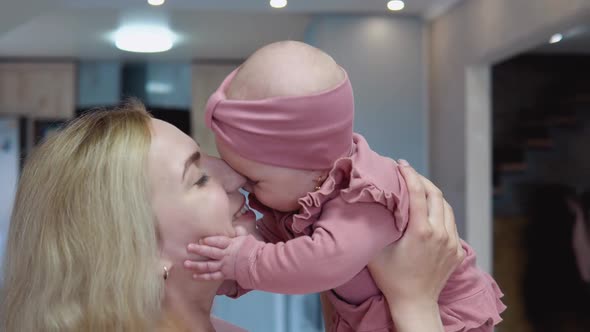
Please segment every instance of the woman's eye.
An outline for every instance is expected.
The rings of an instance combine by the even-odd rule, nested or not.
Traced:
[[[208,182],[209,178],[209,176],[205,174],[199,178],[197,182],[195,182],[195,185],[199,186],[203,186],[204,185]]]

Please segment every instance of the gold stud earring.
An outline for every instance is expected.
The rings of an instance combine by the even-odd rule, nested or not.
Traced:
[[[167,280],[169,276],[169,271],[167,267],[165,266],[162,268],[164,269],[164,273],[163,276],[164,280]]]

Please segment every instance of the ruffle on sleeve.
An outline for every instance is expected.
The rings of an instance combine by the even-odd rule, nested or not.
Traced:
[[[342,300],[332,292],[327,292],[328,299],[334,307],[335,314],[330,318],[332,321],[332,327],[329,332],[388,332],[393,330],[393,324],[386,301],[382,295],[374,296],[368,299],[360,305],[352,305]]]
[[[467,254],[466,258],[449,279],[439,298],[439,305],[442,321],[446,332],[476,332],[493,331],[493,327],[502,321],[500,314],[507,308],[500,299],[504,296],[493,278],[476,266],[474,251],[463,241],[463,246]]]
[[[384,206],[394,214],[396,227],[402,235],[407,225],[409,204],[406,185],[402,175],[399,171],[397,163],[391,159],[380,156],[371,150],[365,140],[359,135],[355,135],[355,146],[352,156],[339,159],[329,173],[327,178],[319,190],[310,193],[299,199],[300,208],[299,213],[293,216],[293,229],[297,232],[302,232],[317,220],[325,203],[339,196],[346,202],[351,204],[358,203],[377,203]],[[379,187],[374,184],[379,183]]]

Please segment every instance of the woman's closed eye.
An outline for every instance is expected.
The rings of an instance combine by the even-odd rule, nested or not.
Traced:
[[[210,177],[206,174],[204,174],[195,182],[195,186],[196,185],[200,187],[203,186],[208,182]]]

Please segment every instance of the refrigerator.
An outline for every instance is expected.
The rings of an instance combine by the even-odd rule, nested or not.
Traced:
[[[19,118],[15,117],[6,117],[0,116],[0,262],[3,256],[6,242],[6,238],[12,209],[15,197],[20,167],[20,135]]]

